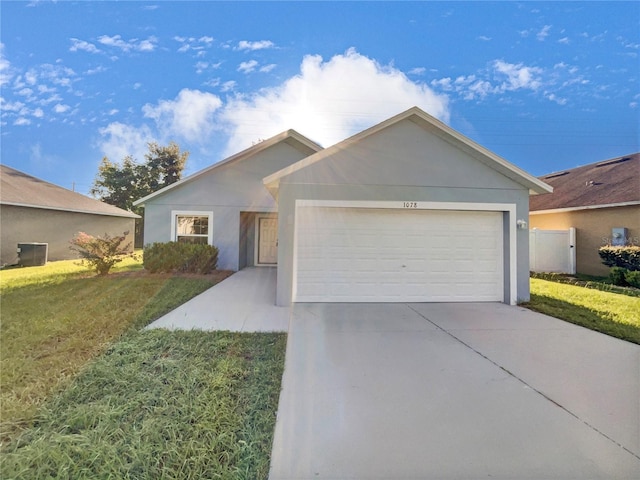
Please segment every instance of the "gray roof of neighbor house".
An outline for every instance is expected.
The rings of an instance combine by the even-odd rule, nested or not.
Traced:
[[[113,216],[136,218],[141,218],[133,213],[58,186],[32,176],[5,165],[0,165],[0,204],[34,208]]]
[[[530,198],[530,212],[535,211],[597,207],[630,204],[640,204],[640,153],[632,154],[545,175],[539,178],[554,188],[553,193],[540,195]]]

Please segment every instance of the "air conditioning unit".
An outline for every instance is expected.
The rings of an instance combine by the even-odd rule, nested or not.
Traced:
[[[37,243],[31,242],[29,243],[18,243],[17,251],[19,260],[17,265],[24,266],[42,266],[47,263],[48,253],[48,243]]]

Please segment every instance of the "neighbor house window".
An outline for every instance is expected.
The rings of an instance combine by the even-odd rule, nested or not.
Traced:
[[[174,212],[172,226],[173,231],[172,240],[183,243],[212,244],[211,234],[212,230],[212,214],[207,212]]]

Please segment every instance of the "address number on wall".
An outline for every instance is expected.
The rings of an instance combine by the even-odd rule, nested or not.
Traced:
[[[414,209],[418,208],[418,203],[416,202],[403,202],[403,208]]]

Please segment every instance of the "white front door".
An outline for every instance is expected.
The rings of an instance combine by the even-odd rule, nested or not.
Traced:
[[[278,231],[278,220],[274,217],[258,217],[258,246],[257,265],[273,265],[277,263]]]

